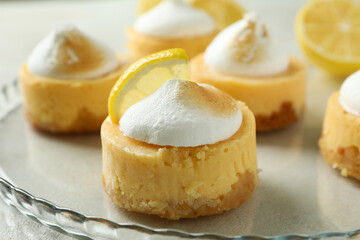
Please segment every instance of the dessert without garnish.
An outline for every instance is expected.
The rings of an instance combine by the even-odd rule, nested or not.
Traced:
[[[213,40],[204,53],[199,55],[192,59],[191,64],[192,80],[201,83],[208,83],[226,92],[236,99],[243,101],[247,104],[254,114],[256,119],[256,127],[257,131],[266,131],[285,127],[297,121],[302,114],[304,107],[305,99],[306,68],[305,63],[293,56],[288,56],[283,49],[270,35],[266,27],[260,20],[256,13],[252,12],[245,15],[244,19],[237,22],[225,29]]]
[[[341,174],[346,177],[350,176],[360,180],[360,127],[360,71],[357,72],[348,77],[342,85],[340,91],[333,94],[329,99],[324,120],[322,134],[319,143],[321,152],[325,160],[334,168],[341,170]]]
[[[63,25],[55,28],[35,47],[25,64],[20,68],[20,80],[24,101],[23,105],[26,116],[31,124],[40,129],[52,132],[81,132],[98,131],[107,114],[107,99],[112,87],[127,65],[127,60],[122,56],[118,55],[106,46],[86,35],[72,25]]]
[[[196,83],[176,78],[188,74],[187,69],[183,68],[187,73],[179,73],[182,71],[169,71],[175,74],[168,80],[169,75],[159,72],[178,68],[177,63],[184,64],[185,53],[177,48],[155,54],[136,63],[127,70],[114,88],[109,100],[109,116],[102,125],[101,134],[103,150],[103,184],[106,192],[113,201],[127,210],[157,215],[169,219],[189,218],[219,213],[238,206],[249,198],[257,184],[257,178],[255,122],[254,116],[244,103],[235,100],[227,94],[209,85]],[[157,82],[159,88],[151,90],[143,88],[151,81],[151,70],[165,83]],[[127,104],[139,89],[149,94],[132,105]],[[150,73],[150,79],[143,75],[144,71]],[[164,62],[170,64],[164,69]],[[129,106],[126,110],[120,106]]]
[[[178,0],[165,0],[154,8],[142,15],[137,19],[133,27],[129,28],[127,32],[128,37],[128,41],[127,45],[129,50],[130,56],[133,60],[137,60],[142,57],[166,49],[178,47],[185,49],[190,58],[205,50],[205,49],[218,32],[216,26],[215,22],[212,17],[205,12],[199,9],[193,7],[184,1]]]

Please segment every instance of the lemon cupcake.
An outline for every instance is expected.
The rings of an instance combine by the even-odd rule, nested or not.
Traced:
[[[325,160],[334,168],[340,169],[343,176],[350,176],[360,180],[360,152],[359,154],[360,145],[360,71],[357,72],[348,77],[342,85],[340,91],[333,94],[329,99],[324,120],[322,134],[319,143],[321,152]]]
[[[162,71],[168,72],[164,64],[176,61],[176,57],[184,60],[184,53],[171,51],[157,53],[142,60],[131,67],[123,75],[120,83],[115,86],[109,99],[110,115],[103,123],[101,133],[103,152],[103,184],[106,192],[113,201],[127,210],[156,215],[170,219],[188,218],[219,213],[238,206],[250,197],[257,184],[255,125],[254,116],[244,103],[238,102],[227,94],[209,85],[196,83],[179,79],[170,79],[160,86],[155,92],[138,86],[152,80],[150,75],[144,76],[143,72],[153,71],[164,81],[169,78],[177,78],[180,71],[170,71],[175,75],[158,75]],[[120,106],[127,105],[137,91],[135,85],[143,92],[147,90],[149,95],[125,110]],[[119,108],[111,108],[114,103]],[[164,59],[165,55],[170,58]]]
[[[132,60],[136,60],[152,53],[171,48],[178,47],[184,48],[190,58],[205,50],[207,46],[215,36],[217,32],[216,24],[212,17],[205,12],[195,8],[181,0],[166,0],[161,3],[137,19],[133,27],[130,27],[127,32],[128,38],[127,46]]]
[[[99,131],[102,122],[107,115],[107,99],[112,87],[123,71],[127,61],[123,56],[117,55],[106,46],[84,34],[75,27],[71,25],[63,25],[55,28],[36,46],[29,57],[27,62],[20,68],[20,80],[24,101],[23,105],[26,117],[33,126],[40,129],[52,132],[78,132]]]
[[[302,114],[304,106],[305,100],[306,66],[303,62],[294,56],[290,56],[284,52],[282,48],[272,39],[266,27],[260,20],[256,13],[252,12],[245,15],[244,19],[237,22],[225,29],[213,40],[204,53],[197,56],[191,61],[192,80],[201,83],[208,83],[228,93],[233,97],[238,100],[244,101],[254,113],[256,120],[256,125],[257,131],[266,131],[285,127],[297,121]]]

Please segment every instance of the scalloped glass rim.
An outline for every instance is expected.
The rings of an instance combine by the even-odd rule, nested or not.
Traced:
[[[131,223],[127,224],[121,224],[102,218],[87,216],[71,209],[60,207],[44,199],[35,197],[21,188],[17,188],[4,178],[0,177],[0,198],[10,206],[12,206],[23,214],[40,223],[62,233],[78,238],[85,239],[93,238],[120,239],[122,230],[126,229],[149,234],[157,234],[165,236],[176,236],[186,238],[211,239],[258,240],[279,240],[318,239],[331,238],[335,237],[356,238],[360,237],[360,228],[345,232],[327,232],[311,235],[285,235],[272,237],[247,235],[241,236],[225,236],[220,234],[202,233],[189,233],[182,231],[170,229],[157,229],[148,227],[144,225]],[[19,92],[18,81],[15,79],[0,88],[0,122],[14,110],[21,105],[21,97]]]

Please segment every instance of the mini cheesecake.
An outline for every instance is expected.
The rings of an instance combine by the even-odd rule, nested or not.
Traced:
[[[231,25],[222,31],[212,42],[207,48],[205,53],[199,55],[192,59],[191,64],[191,79],[196,82],[210,84],[226,92],[236,99],[245,102],[255,115],[257,131],[265,131],[277,129],[285,127],[297,121],[302,114],[305,102],[306,65],[299,59],[293,56],[286,54],[276,41],[271,38],[265,25],[261,21],[256,13],[251,12],[245,15],[243,19]]]
[[[189,218],[220,213],[226,210],[237,207],[250,197],[257,184],[256,144],[255,127],[255,120],[253,114],[243,103],[238,102],[243,115],[242,124],[238,131],[229,139],[213,144],[194,147],[183,147],[161,146],[145,143],[125,136],[121,130],[119,124],[113,124],[109,117],[103,123],[101,133],[103,152],[103,184],[106,192],[113,201],[122,207],[129,210],[144,213],[153,214],[170,219]]]
[[[102,123],[107,115],[107,102],[108,96],[113,86],[123,72],[127,65],[124,61],[126,61],[124,57],[119,57],[120,63],[117,69],[101,77],[89,80],[87,79],[60,79],[44,76],[34,75],[29,72],[26,63],[21,67],[19,76],[23,98],[23,109],[28,120],[33,126],[39,129],[51,132],[67,133],[74,132],[92,132],[99,131]]]
[[[297,121],[302,115],[304,108],[305,100],[306,80],[307,68],[304,62],[294,56],[290,56],[290,61],[288,69],[284,72],[273,76],[263,77],[258,77],[238,76],[224,73],[212,69],[204,63],[204,54],[200,54],[191,61],[191,79],[196,82],[201,83],[206,83],[212,85],[221,90],[226,92],[236,99],[245,102],[255,115],[257,131],[267,131],[285,127]]]
[[[227,94],[209,85],[196,83],[180,79],[169,79],[152,93],[129,107],[118,120],[110,110],[110,115],[104,122],[101,129],[103,160],[103,183],[105,191],[114,202],[126,209],[132,211],[157,215],[168,219],[191,218],[199,216],[212,215],[237,207],[250,197],[257,184],[256,140],[255,121],[253,114],[244,103],[235,100]]]
[[[84,34],[72,25],[63,25],[55,28],[34,48],[27,61],[20,69],[19,77],[24,101],[23,106],[26,117],[33,126],[39,129],[51,132],[65,133],[76,132],[92,132],[100,130],[101,124],[107,115],[107,98],[113,86],[127,66],[128,62],[125,56],[119,55],[101,43]]]
[[[190,5],[184,1],[172,0],[168,0],[162,2],[136,19],[134,25],[128,29],[127,34],[128,39],[127,46],[129,51],[130,59],[134,61],[151,54],[162,50],[174,48],[181,48],[185,50],[189,58],[191,58],[205,50],[207,46],[212,40],[218,32],[215,20],[207,13]]]
[[[344,177],[350,176],[360,180],[360,127],[360,116],[351,113],[345,110],[339,101],[339,92],[335,92],[330,98],[327,105],[326,113],[324,119],[322,134],[319,143],[320,150],[325,160],[334,168],[339,169]]]

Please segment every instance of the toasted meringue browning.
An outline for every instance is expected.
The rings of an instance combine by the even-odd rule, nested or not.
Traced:
[[[118,60],[114,51],[101,43],[84,34],[75,27],[71,25],[63,25],[55,28],[36,46],[30,55],[27,64],[29,72],[35,75],[51,77],[59,79],[94,79],[105,75],[116,70],[119,66]]]
[[[238,111],[239,111],[237,103],[231,96],[209,85],[205,84],[198,84],[193,82],[187,81],[180,81],[178,89],[176,92],[176,97],[186,105],[196,107],[201,111],[205,111],[210,114],[214,116],[228,117],[234,115]]]
[[[266,27],[259,18],[257,14],[253,12],[246,14],[244,18],[225,29],[218,35],[208,47],[205,52],[205,63],[210,67],[225,73],[240,76],[269,76],[279,74],[285,72],[289,65],[289,57],[278,44],[270,36]]]
[[[128,108],[120,120],[120,128],[125,136],[147,143],[166,146],[191,147],[215,143],[229,138],[240,128],[242,121],[242,113],[237,102],[228,95],[209,85],[199,85],[196,83],[178,79],[170,79],[152,94]]]
[[[256,35],[256,28],[258,23],[252,19],[248,19],[247,24],[243,31],[238,33],[235,38],[233,43],[234,45],[233,47],[235,51],[234,60],[245,64],[248,63],[253,63],[261,60],[261,55],[264,50],[264,46],[257,43],[258,39],[264,40],[268,38],[268,32],[266,27],[263,23],[259,28],[260,34]]]
[[[255,25],[256,23],[252,21],[248,21],[247,27],[245,28],[244,32],[241,32],[237,34],[234,40],[235,58],[236,61],[239,61],[244,63],[248,62],[252,62],[257,54],[258,54],[255,47],[256,41],[255,29]]]
[[[56,59],[59,64],[53,64],[53,72],[60,73],[77,74],[90,71],[99,68],[103,63],[105,56],[101,49],[91,43],[87,38],[76,32],[67,32],[64,37],[62,43],[59,47],[55,54]]]

